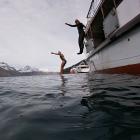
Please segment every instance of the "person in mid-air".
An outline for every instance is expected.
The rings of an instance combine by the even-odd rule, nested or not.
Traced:
[[[51,54],[58,55],[62,61],[60,69],[60,74],[63,74],[64,72],[64,66],[65,66],[67,62],[63,54],[63,52],[62,54],[59,50],[58,53],[51,52]]]
[[[76,54],[82,54],[83,52],[84,46],[84,42],[85,32],[84,31],[85,25],[82,23],[77,19],[75,21],[75,25],[73,25],[66,23],[65,24],[71,27],[77,27],[79,35],[78,43],[79,45],[80,50],[79,53]]]

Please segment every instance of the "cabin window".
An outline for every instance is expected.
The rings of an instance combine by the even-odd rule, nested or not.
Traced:
[[[96,47],[101,44],[104,40],[105,38],[103,28],[103,18],[102,11],[100,10],[93,21],[90,26],[90,28],[88,32],[88,35],[92,38],[93,38],[94,47]]]

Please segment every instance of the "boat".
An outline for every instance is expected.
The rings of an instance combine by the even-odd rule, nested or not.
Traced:
[[[84,64],[82,64],[76,67],[76,72],[79,73],[88,73],[89,71],[89,66]]]
[[[82,64],[84,63],[80,64],[77,66],[75,66],[70,69],[70,73],[72,74],[81,73],[88,73],[90,69],[88,65],[86,64]]]
[[[90,72],[105,73],[117,73],[122,74],[120,73],[135,74],[140,74],[140,0],[92,0],[87,16],[87,23],[85,31],[86,35],[86,41],[85,46],[86,50],[86,60],[90,68]]]

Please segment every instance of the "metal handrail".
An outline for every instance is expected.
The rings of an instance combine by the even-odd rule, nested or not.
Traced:
[[[89,11],[88,12],[87,19],[87,23],[85,31],[86,34],[89,29],[90,27],[90,25],[92,22],[92,21],[94,18],[99,9],[99,8],[105,0],[92,0]]]
[[[87,18],[89,18],[93,17],[96,13],[103,0],[92,0],[89,10],[87,16]]]

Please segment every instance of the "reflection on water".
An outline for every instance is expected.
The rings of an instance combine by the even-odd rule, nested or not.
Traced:
[[[0,78],[0,140],[70,140],[140,140],[140,93],[139,95],[140,87],[140,76],[120,75],[106,75],[94,74],[90,75],[84,74],[78,74],[76,75],[52,75],[44,76],[22,77]]]
[[[81,103],[82,105],[87,107],[89,111],[88,117],[90,116],[89,114],[96,114],[98,118],[96,120],[96,126],[94,122],[94,126],[100,128],[98,129],[105,128],[107,132],[106,135],[105,139],[120,140],[131,140],[140,139],[140,93],[139,95],[140,88],[140,77],[136,76],[120,75],[96,75],[95,77],[91,77],[90,76],[88,85],[91,95],[92,96],[86,96],[82,98]],[[104,77],[99,77],[102,76]]]
[[[61,79],[61,83],[60,90],[63,92],[61,94],[64,96],[67,90],[66,85],[68,79],[63,75],[60,75]]]

